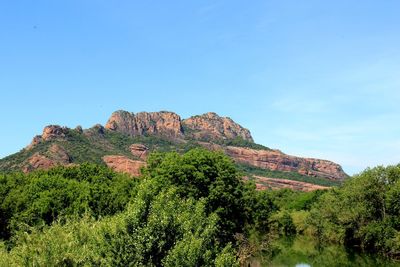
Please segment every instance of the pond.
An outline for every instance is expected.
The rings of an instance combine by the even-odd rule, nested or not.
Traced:
[[[310,238],[302,236],[299,236],[293,239],[281,239],[273,243],[272,248],[272,254],[257,258],[251,259],[246,265],[246,267],[282,267],[286,266],[301,267],[323,267],[327,266],[331,267],[338,266],[357,266],[361,267],[378,266],[385,266],[389,267],[400,266],[400,262],[391,261],[375,255],[357,252],[353,250],[347,250],[344,246],[336,245],[321,247],[317,245],[319,244]]]

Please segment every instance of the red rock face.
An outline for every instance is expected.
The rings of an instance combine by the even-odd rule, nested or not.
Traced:
[[[192,132],[193,137],[196,139],[234,139],[238,137],[248,141],[253,142],[253,139],[251,135],[249,130],[244,128],[229,118],[225,117],[221,117],[214,113],[210,112],[199,116],[194,116],[190,118],[183,120],[183,125]]]
[[[172,112],[142,112],[136,114],[124,111],[118,111],[113,113],[105,126],[105,128],[110,130],[117,131],[133,136],[148,134],[162,135],[167,137],[178,138],[183,136],[181,121],[180,116]]]
[[[52,159],[54,159],[57,163],[62,164],[67,164],[71,162],[71,158],[70,157],[64,148],[57,144],[53,144],[49,149],[49,154],[50,154]]]
[[[237,162],[265,169],[281,171],[297,172],[304,175],[319,177],[322,177],[333,180],[342,180],[347,176],[339,165],[330,161],[310,158],[303,158],[287,155],[277,150],[258,150],[247,148],[229,146],[223,147],[215,144],[211,144],[202,142],[200,144],[209,149],[214,150],[221,150],[226,154],[231,157]]]
[[[110,156],[104,156],[103,159],[107,166],[118,172],[123,172],[129,174],[133,176],[140,176],[140,170],[144,165],[145,167],[146,163],[142,161],[132,160],[124,156],[112,155],[108,155]]]
[[[61,127],[57,125],[50,125],[48,126],[44,127],[42,135],[38,135],[34,137],[32,141],[25,149],[28,150],[32,149],[34,147],[40,143],[45,142],[43,141],[53,140],[59,138],[64,138],[67,132],[68,132],[68,128],[64,127]]]
[[[132,154],[133,155],[137,157],[142,160],[146,160],[147,157],[149,153],[149,148],[142,144],[134,144],[130,146],[130,150]]]
[[[48,169],[55,166],[56,165],[55,162],[44,156],[37,153],[28,159],[28,162],[23,169],[23,172],[29,172],[38,169]]]
[[[66,127],[61,127],[57,125],[48,125],[50,126],[46,126],[43,131],[42,138],[44,141],[51,140],[57,138],[64,137],[68,130]]]
[[[66,166],[71,165],[70,157],[63,147],[56,144],[53,144],[46,153],[46,156],[38,153],[36,153],[28,159],[23,168],[23,172],[28,172],[33,171],[39,169],[48,169],[59,165]]]

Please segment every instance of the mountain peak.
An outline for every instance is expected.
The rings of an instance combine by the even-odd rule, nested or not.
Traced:
[[[124,133],[132,136],[136,136],[149,134],[167,136],[165,137],[180,138],[183,134],[180,116],[175,113],[166,111],[156,112],[140,112],[135,114],[127,111],[120,110],[113,113],[104,127],[107,129]]]
[[[194,116],[184,120],[177,114],[169,111],[132,113],[127,111],[119,110],[112,114],[105,126],[106,129],[121,132],[132,136],[147,135],[158,135],[170,138],[189,138],[201,140],[218,140],[241,138],[247,141],[254,142],[249,130],[248,130],[236,123],[231,119],[227,117],[222,117],[212,111],[201,115]]]
[[[222,117],[217,114],[213,112],[209,112],[204,114],[191,117],[182,121],[183,125],[186,129],[189,129],[195,139],[231,139],[240,138],[247,141],[253,142],[253,139],[249,130],[234,122],[231,118],[227,117]]]

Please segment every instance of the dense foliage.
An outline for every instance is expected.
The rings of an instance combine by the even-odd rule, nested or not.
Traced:
[[[242,173],[229,158],[221,152],[212,152],[202,149],[194,149],[184,154],[175,153],[152,153],[141,178],[135,179],[123,174],[118,174],[103,166],[88,164],[71,167],[59,167],[46,171],[37,171],[29,174],[13,173],[0,175],[0,266],[231,266],[237,266],[256,258],[265,258],[267,263],[283,246],[275,242],[282,237],[303,237],[299,239],[325,247],[324,253],[331,255],[333,243],[347,248],[354,247],[396,258],[400,256],[400,166],[380,167],[369,169],[347,181],[342,185],[329,190],[309,192],[298,192],[287,189],[275,191],[257,191],[253,182],[242,182]],[[324,259],[314,258],[316,262]]]
[[[78,217],[85,214],[98,218],[102,216],[111,215],[123,210],[130,199],[135,193],[135,185],[137,181],[123,174],[118,174],[105,167],[91,164],[84,164],[78,167],[59,167],[46,171],[37,171],[29,174],[15,173],[0,176],[0,238],[9,239],[12,233],[23,227],[49,225],[61,217],[65,218]]]
[[[86,164],[70,168],[60,167],[47,171],[40,171],[25,175],[20,173],[2,175],[0,185],[2,222],[2,238],[5,242],[0,248],[0,265],[53,265],[158,266],[234,266],[238,264],[236,234],[245,231],[246,225],[253,225],[258,229],[266,229],[264,223],[274,207],[273,203],[255,190],[254,185],[245,185],[231,160],[221,153],[200,149],[196,149],[182,155],[175,153],[155,153],[148,159],[148,166],[140,180],[134,180],[124,175],[117,174],[104,167]]]
[[[306,192],[295,192],[290,190],[268,191],[269,196],[278,210],[269,217],[270,234],[275,234],[275,238],[281,236],[292,237],[296,235],[305,236],[311,238],[321,246],[326,247],[333,245],[341,245],[348,249],[352,249],[369,253],[374,253],[391,258],[400,259],[400,165],[396,166],[370,168],[346,181],[342,186],[323,191]]]
[[[379,167],[367,170],[346,182],[343,187],[332,190],[323,196],[311,211],[309,223],[312,227],[313,233],[319,240],[342,243],[348,246],[358,246],[365,250],[373,252],[380,252],[390,256],[396,257],[400,257],[400,165],[397,166]]]

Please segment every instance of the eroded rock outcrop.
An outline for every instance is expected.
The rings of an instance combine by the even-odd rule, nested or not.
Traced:
[[[123,172],[129,174],[133,176],[140,176],[140,170],[144,165],[145,167],[146,163],[142,161],[134,160],[128,158],[124,156],[114,155],[103,156],[103,161],[105,162],[107,166],[118,172]]]
[[[42,139],[45,141],[54,139],[59,138],[64,138],[68,131],[68,128],[59,126],[60,125],[49,125],[44,128],[42,135]]]
[[[60,164],[66,164],[71,163],[71,159],[69,155],[65,149],[61,146],[57,144],[54,144],[49,148],[48,153],[53,160]]]
[[[141,112],[136,114],[125,111],[115,111],[111,116],[107,123],[106,122],[105,128],[110,130],[117,131],[133,136],[145,135],[147,134],[160,135],[173,138],[178,138],[183,137],[183,134],[180,116],[175,113],[163,111],[159,112]]]
[[[29,172],[38,169],[48,169],[55,166],[56,165],[54,161],[38,153],[35,153],[34,155],[29,158],[27,163],[23,168],[23,172]]]
[[[243,127],[236,123],[231,119],[227,117],[219,117],[216,113],[211,112],[198,116],[194,116],[187,119],[183,120],[182,124],[188,131],[184,133],[196,139],[208,140],[219,139],[234,139],[239,137],[247,141],[253,142],[253,139],[249,130]]]
[[[132,154],[142,160],[146,160],[147,157],[149,153],[149,148],[142,144],[133,144],[130,146],[130,150]]]
[[[34,147],[40,143],[46,141],[53,140],[61,138],[64,138],[68,132],[69,129],[65,127],[62,127],[58,125],[47,125],[43,130],[43,131],[42,135],[38,135],[34,137],[32,141],[26,148],[28,150],[32,149]]]
[[[257,150],[248,148],[228,146],[224,147],[219,145],[202,142],[200,144],[205,147],[212,150],[220,150],[238,162],[265,169],[292,172],[297,172],[304,175],[326,178],[332,180],[342,180],[346,178],[346,175],[339,164],[337,164],[330,161],[310,158],[303,158],[287,155],[278,150]]]
[[[69,166],[71,163],[71,159],[67,152],[64,148],[57,144],[52,144],[44,155],[40,153],[36,153],[29,158],[27,160],[23,168],[23,172],[28,172],[39,169],[48,169],[60,165],[65,166]]]

